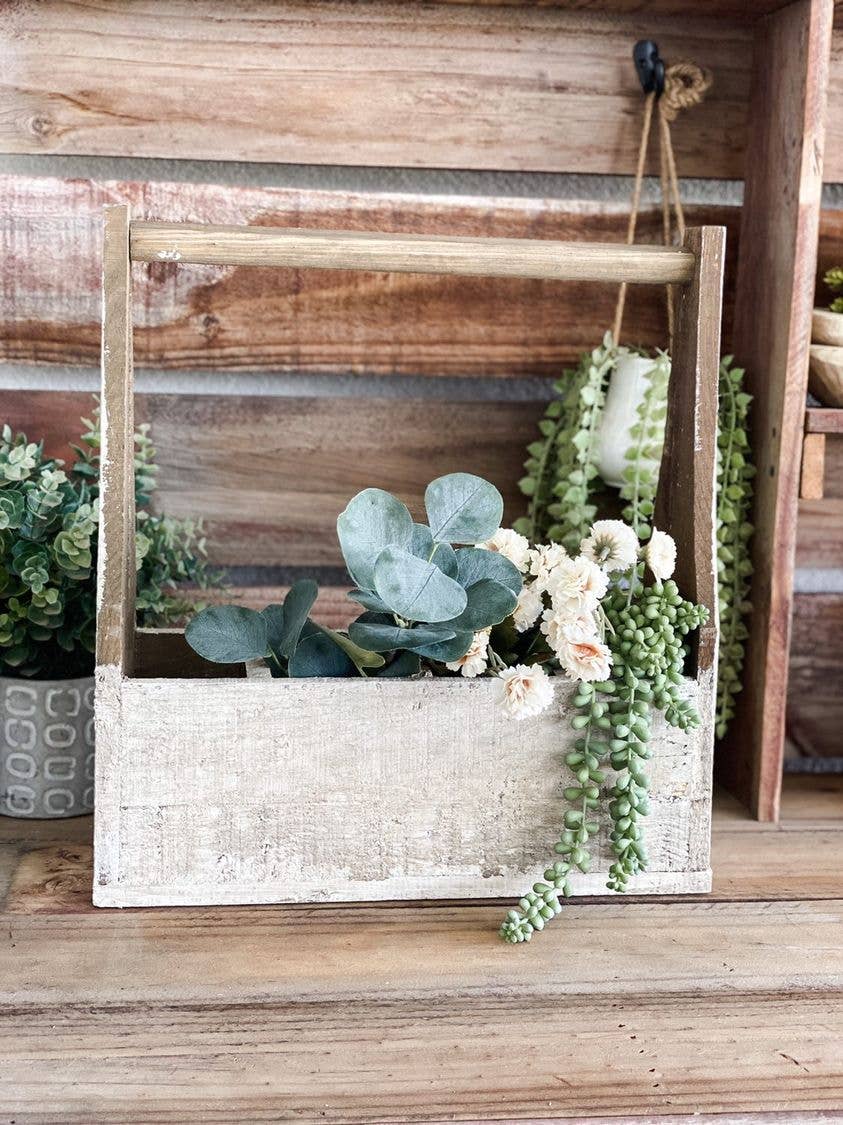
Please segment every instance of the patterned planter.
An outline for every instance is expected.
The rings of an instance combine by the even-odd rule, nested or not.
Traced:
[[[54,681],[0,678],[0,720],[2,727],[0,746],[0,813],[9,816],[32,818],[59,818],[89,813],[93,810],[94,745],[93,703],[94,681],[92,677]]]

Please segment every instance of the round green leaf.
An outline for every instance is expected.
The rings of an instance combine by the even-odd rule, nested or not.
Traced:
[[[475,632],[500,623],[513,612],[517,601],[517,595],[495,580],[485,578],[467,588],[467,608],[457,617],[446,624],[457,631],[470,629]]]
[[[412,621],[438,622],[448,620],[459,615],[467,604],[466,594],[462,587],[433,564],[417,558],[408,551],[394,547],[387,547],[378,557],[374,570],[375,591],[393,613]]]
[[[371,488],[358,493],[337,519],[337,531],[343,555],[350,573],[357,586],[367,590],[374,589],[374,563],[386,546],[409,547],[413,533],[413,520],[406,506],[389,493],[381,489]]]
[[[375,652],[385,652],[403,649],[414,649],[422,645],[448,639],[454,636],[454,631],[450,629],[443,630],[442,627],[420,625],[413,628],[405,628],[386,622],[369,622],[359,619],[349,625],[349,635],[355,643]]]
[[[192,648],[206,660],[219,663],[238,663],[265,657],[267,650],[267,625],[263,616],[256,611],[235,606],[213,606],[202,611],[191,620],[185,630],[185,638]]]
[[[521,591],[523,582],[522,575],[513,563],[498,552],[477,548],[466,547],[456,551],[458,570],[457,579],[463,587],[467,588],[484,579],[490,579],[501,584],[517,595]]]
[[[435,540],[451,543],[474,544],[490,538],[499,527],[503,513],[503,500],[496,487],[482,478],[467,473],[455,473],[440,477],[429,484],[425,493],[425,503],[430,529]]]
[[[337,678],[355,676],[359,674],[352,660],[342,648],[338,646],[330,636],[320,629],[300,640],[289,662],[288,669],[289,676],[297,678],[318,677]]]
[[[426,646],[420,647],[414,650],[419,655],[425,658],[442,662],[455,661],[465,654],[471,646],[474,636],[474,631],[458,631],[453,638]]]

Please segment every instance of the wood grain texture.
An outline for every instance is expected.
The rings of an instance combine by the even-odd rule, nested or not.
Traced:
[[[449,398],[441,400],[198,395],[137,395],[137,418],[151,422],[161,468],[154,506],[171,514],[201,516],[207,520],[210,554],[216,563],[267,566],[342,565],[336,537],[336,517],[352,496],[365,487],[383,487],[400,495],[415,513],[422,514],[425,484],[444,472],[467,471],[489,478],[501,488],[509,521],[523,512],[523,499],[517,491],[526,442],[532,441],[543,404],[527,402],[474,402]],[[73,419],[90,412],[91,398],[86,393],[54,395],[50,392],[5,392],[2,396],[3,414],[14,428],[47,434],[50,452],[68,455],[67,439],[78,432]]]
[[[266,227],[138,221],[131,224],[130,247],[132,262],[172,262],[203,265],[306,268],[524,278],[538,280],[588,281],[614,283],[686,284],[694,275],[694,256],[683,248],[602,243],[570,243],[532,239],[504,239],[395,234],[372,231],[322,231],[297,228],[281,231]]]
[[[843,757],[843,694],[841,690],[841,669],[843,665],[843,594],[803,594],[796,597],[791,648],[787,719],[787,736],[804,758]],[[842,555],[837,564],[843,564]]]
[[[754,122],[749,144],[735,310],[734,349],[738,362],[747,369],[747,390],[754,395],[751,436],[757,468],[754,511],[752,615],[744,684],[722,761],[724,776],[762,820],[777,817],[784,742],[787,670],[799,478],[821,187],[825,105],[832,18],[832,0],[797,0],[757,24],[750,107]]]
[[[841,902],[843,777],[785,778],[780,825],[760,825],[721,793],[714,821],[715,891],[707,901],[573,903],[546,933],[515,952],[496,942],[500,906],[309,907],[99,911],[90,906],[90,818],[27,824],[0,817],[0,866],[9,858],[13,879],[1,919],[8,940],[0,946],[0,1054],[3,1060],[2,1111],[17,1120],[56,1120],[83,1125],[295,1118],[360,1122],[495,1118],[628,1125],[650,1119],[669,1125],[705,1123],[720,1125],[835,1125],[843,1080]],[[618,966],[632,963],[629,975],[619,981]]]
[[[800,499],[807,500],[822,500],[825,469],[826,434],[822,433],[806,433],[803,439],[800,484]]]
[[[138,367],[371,374],[482,375],[555,375],[601,338],[613,316],[616,286],[587,283],[311,270],[219,268],[160,262],[134,267],[135,360]],[[192,184],[87,181],[0,176],[0,269],[0,358],[10,361],[77,364],[98,363],[100,222],[103,204],[125,202],[139,218],[267,225],[279,229],[299,226],[423,234],[623,242],[628,204],[592,202],[315,191]],[[636,286],[629,291],[625,335],[630,342],[664,346],[668,337],[662,289]],[[727,271],[733,280],[740,210],[729,207],[688,207],[688,223],[727,225]],[[661,241],[661,215],[651,206],[638,219],[643,242]],[[727,333],[731,323],[732,285],[723,308]]]
[[[113,206],[105,211],[103,239],[103,323],[102,332],[101,459],[97,569],[97,620],[96,657],[98,665],[115,667],[122,674],[131,674],[134,642],[136,569],[134,461],[134,404],[131,269],[129,251],[129,210],[124,206]]]
[[[713,69],[718,80],[703,103],[686,113],[675,140],[678,164],[685,175],[741,178],[751,31],[741,23],[689,14],[662,16],[654,29],[649,11],[619,16],[547,8],[456,5],[252,0],[172,0],[164,14],[154,0],[110,0],[106,3],[22,0],[4,11],[4,82],[0,92],[0,151],[200,158],[321,164],[631,173],[635,166],[642,97],[629,54],[636,39],[656,34],[665,59],[690,58]]]
[[[0,1059],[3,1065],[2,1111],[19,1121],[60,1120],[80,1125],[320,1118],[348,1122],[513,1119],[634,1123],[626,1115],[677,1125],[711,1119],[712,1125],[828,1125],[836,1120],[843,1087],[843,965],[840,960],[843,778],[787,778],[780,825],[759,825],[735,802],[720,795],[714,818],[715,894],[703,902],[577,902],[528,948],[506,949],[494,937],[499,905],[247,908],[99,912],[90,905],[90,819],[26,824],[0,817],[0,865],[9,857],[13,882],[0,919],[8,939],[0,947]],[[632,964],[630,975],[618,980],[618,966]]]
[[[696,266],[693,281],[677,293],[676,323],[668,397],[664,448],[659,476],[662,483],[657,495],[654,524],[675,537],[678,551],[676,579],[685,596],[709,608],[710,622],[700,630],[697,658],[700,668],[715,669],[717,646],[717,588],[715,542],[715,498],[717,402],[725,232],[718,228],[688,228],[683,245],[695,255]]]
[[[819,500],[800,500],[798,514],[798,530],[796,560],[797,566],[824,569],[833,569],[843,566],[843,434],[829,432],[818,436],[825,436],[825,453],[823,479],[823,497]]]
[[[491,680],[384,681],[124,679],[121,684],[108,667],[97,671],[97,768],[94,903],[99,906],[127,906],[342,901],[519,896],[550,862],[558,834],[561,791],[572,778],[560,764],[560,753],[577,738],[567,719],[573,687],[560,679],[553,708],[537,719],[513,724],[495,704],[496,684]],[[685,690],[701,712],[701,728],[688,735],[657,719],[653,724],[647,871],[635,880],[639,894],[708,891],[712,737],[712,673],[702,671],[700,682],[687,681]],[[594,893],[603,888],[612,859],[606,822],[598,836],[592,873],[571,878],[574,893]]]

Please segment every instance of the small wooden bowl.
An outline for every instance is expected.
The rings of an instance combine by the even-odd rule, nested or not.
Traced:
[[[812,342],[816,344],[843,347],[843,313],[834,312],[826,308],[814,308],[812,318]]]
[[[832,346],[813,343],[810,348],[809,371],[809,391],[826,406],[843,407],[843,346]]]

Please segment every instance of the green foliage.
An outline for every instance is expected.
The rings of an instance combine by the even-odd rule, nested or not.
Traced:
[[[723,738],[734,713],[736,693],[740,691],[744,660],[752,567],[750,559],[752,483],[754,472],[748,434],[748,412],[752,397],[743,391],[744,370],[733,367],[731,355],[721,361],[719,387],[717,528],[720,638],[716,729],[718,738]],[[515,527],[534,541],[558,541],[573,551],[595,514],[594,487],[602,483],[592,458],[584,468],[578,461],[580,447],[596,452],[588,439],[592,415],[583,413],[587,427],[583,428],[578,404],[587,369],[592,370],[595,381],[605,362],[610,372],[619,355],[607,335],[602,346],[557,384],[561,397],[552,401],[541,424],[544,440],[529,446],[531,476],[520,483],[530,497],[528,513]],[[645,396],[638,409],[639,420],[631,430],[634,444],[627,452],[621,498],[627,501],[622,514],[644,541],[649,537],[658,480],[647,461],[660,459],[663,442],[670,363],[668,354],[658,351]],[[843,288],[843,268],[828,272],[825,283]],[[556,478],[561,477],[573,486],[562,491]],[[601,382],[600,401],[605,393],[605,382]],[[553,490],[562,502],[551,500]]]
[[[473,546],[491,537],[498,528],[503,510],[502,498],[495,487],[480,477],[459,473],[439,477],[426,488],[425,504],[429,525],[413,523],[408,510],[389,494],[372,488],[353,498],[338,520],[338,536],[348,568],[359,587],[349,595],[368,609],[349,628],[349,636],[357,645],[381,652],[411,651],[432,660],[455,661],[469,649],[474,633],[502,622],[514,610],[522,578],[516,567],[502,556]]]
[[[98,422],[82,419],[86,428],[75,451],[79,459],[68,475],[60,461],[44,456],[43,443],[33,443],[4,426],[0,443],[0,675],[60,678],[90,674],[93,667],[100,441]],[[136,436],[136,488],[138,503],[137,557],[139,566],[137,608],[143,625],[170,624],[194,607],[176,592],[180,581],[208,587],[213,577],[207,570],[200,524],[152,514],[145,509],[155,485],[154,449],[144,426]]]
[[[424,498],[430,525],[415,523],[405,505],[381,489],[366,489],[353,498],[337,520],[338,537],[350,575],[359,584],[349,596],[366,608],[345,634],[320,627],[308,615],[317,595],[316,583],[300,581],[291,589],[283,605],[267,607],[261,615],[233,607],[203,611],[196,616],[185,631],[187,640],[203,658],[224,663],[263,657],[277,676],[415,675],[420,669],[420,658],[441,661],[455,660],[469,649],[475,631],[497,625],[513,612],[522,583],[520,571],[502,555],[473,546],[497,532],[504,505],[498,491],[490,483],[469,474],[451,474],[431,482]]]
[[[630,434],[634,444],[627,450],[625,457],[627,466],[623,473],[623,483],[620,490],[621,497],[628,502],[623,511],[623,517],[631,525],[642,540],[649,538],[659,476],[658,468],[654,468],[652,463],[660,464],[664,440],[667,405],[667,390],[671,367],[670,358],[666,352],[658,350],[652,367],[646,374],[647,387],[637,409],[638,421],[631,427]]]
[[[751,396],[743,391],[744,370],[733,366],[732,356],[726,356],[721,361],[719,383],[717,478],[718,483],[716,521],[720,636],[716,717],[717,738],[724,737],[735,708],[735,696],[741,689],[746,640],[748,636],[746,620],[752,609],[749,597],[753,570],[750,555],[750,544],[753,528],[750,519],[755,469],[752,465],[747,427]]]
[[[829,307],[833,312],[843,313],[843,267],[835,267],[828,270],[824,276],[824,283],[832,292],[842,294],[833,299]]]
[[[617,352],[610,333],[606,333],[601,347],[583,355],[576,369],[566,372],[556,386],[559,397],[551,401],[539,426],[540,438],[528,447],[527,474],[519,483],[520,490],[529,498],[528,515],[515,523],[515,529],[529,538],[531,542],[561,542],[571,551],[575,550],[596,515],[593,493],[598,474],[596,463],[598,444],[597,440],[608,378],[617,360]]]
[[[648,744],[652,709],[662,711],[670,724],[684,730],[700,724],[698,714],[680,695],[687,634],[707,621],[707,609],[683,600],[674,581],[644,583],[640,566],[629,573],[627,583],[616,583],[602,604],[606,619],[606,636],[613,658],[611,679],[601,684],[579,683],[573,702],[577,712],[572,723],[579,736],[565,760],[576,781],[563,792],[570,805],[555,850],[560,858],[544,872],[545,882],[537,883],[506,916],[500,932],[506,942],[519,943],[527,940],[562,908],[558,897],[570,894],[568,879],[571,870],[588,871],[591,859],[590,842],[598,831],[597,811],[606,785],[611,826],[610,843],[615,857],[606,886],[613,891],[624,892],[630,878],[648,866],[642,821],[649,811],[646,763],[652,754]]]

